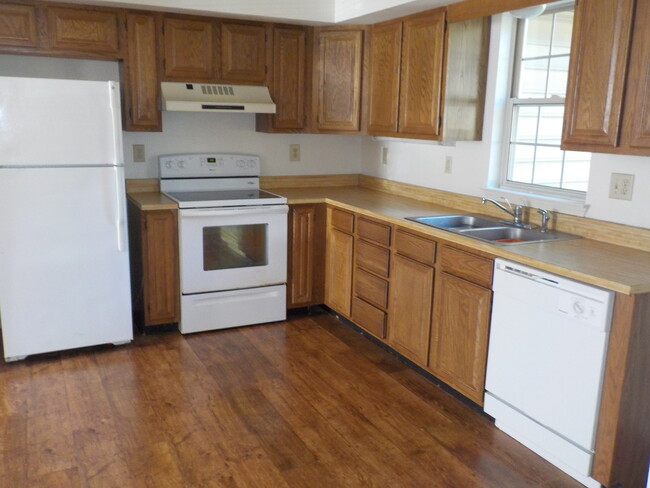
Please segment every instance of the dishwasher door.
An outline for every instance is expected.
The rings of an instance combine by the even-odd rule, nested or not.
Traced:
[[[545,438],[552,439],[547,449],[562,457],[557,446],[567,442],[570,450],[576,448],[587,456],[576,456],[589,461],[572,463],[588,476],[594,443],[613,298],[612,292],[497,258],[495,262],[493,306],[486,380],[486,412],[495,417],[497,424],[517,426],[519,437],[530,437],[533,444],[544,449]]]

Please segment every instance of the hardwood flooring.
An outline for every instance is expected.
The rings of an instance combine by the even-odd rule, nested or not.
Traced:
[[[146,487],[295,487],[560,488],[577,488],[582,486],[498,430],[490,421],[398,361],[395,357],[327,314],[293,316],[287,322],[183,336],[175,332],[138,337],[131,345],[62,353],[0,366],[0,484],[3,488]]]

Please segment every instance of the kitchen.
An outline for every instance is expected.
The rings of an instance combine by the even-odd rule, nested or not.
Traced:
[[[338,174],[361,174],[475,196],[478,201],[488,180],[489,161],[497,135],[497,122],[489,123],[491,119],[497,120],[496,113],[500,102],[494,87],[499,79],[495,65],[491,61],[488,82],[485,129],[482,142],[460,142],[453,146],[420,144],[389,140],[373,140],[369,137],[355,136],[296,134],[265,134],[254,132],[255,121],[253,116],[244,114],[187,114],[162,112],[164,133],[145,133],[124,132],[124,141],[127,178],[157,178],[157,159],[158,155],[221,150],[236,153],[251,153],[263,156],[262,176]],[[646,186],[649,177],[645,157],[596,154],[593,159],[592,169],[587,196],[587,217],[599,220],[611,221],[647,229],[648,224],[646,212],[648,195],[638,190]],[[635,175],[635,190],[630,201],[609,200],[609,179],[611,171]],[[147,155],[146,163],[133,163],[132,144],[143,144]],[[300,144],[301,162],[289,162],[289,144]],[[492,43],[490,61],[499,57],[499,43]],[[381,163],[383,146],[388,148],[387,164]],[[452,158],[451,173],[445,172],[445,164],[448,157]],[[498,19],[492,29],[498,29]],[[223,145],[215,149],[216,141]]]

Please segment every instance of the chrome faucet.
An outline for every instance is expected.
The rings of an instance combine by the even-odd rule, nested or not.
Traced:
[[[523,227],[524,225],[522,221],[523,209],[523,205],[515,205],[514,208],[506,198],[506,202],[510,208],[507,208],[498,202],[492,199],[486,198],[482,198],[482,204],[488,202],[492,203],[513,217],[513,224],[518,227]]]
[[[537,211],[541,216],[541,226],[540,231],[543,232],[547,232],[548,230],[548,223],[550,219],[550,215],[548,211],[544,209],[538,207]]]

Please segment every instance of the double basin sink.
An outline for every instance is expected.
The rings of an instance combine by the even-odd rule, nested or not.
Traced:
[[[512,223],[480,215],[466,214],[468,215],[452,215],[417,217],[407,217],[407,219],[416,222],[494,244],[501,245],[507,245],[556,241],[577,238],[575,235],[552,231],[543,232],[536,228],[514,226]]]

